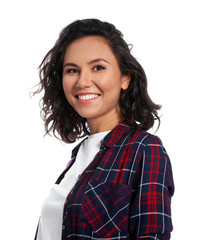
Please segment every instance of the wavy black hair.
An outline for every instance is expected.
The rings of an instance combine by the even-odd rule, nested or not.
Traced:
[[[35,93],[35,94],[44,90],[44,95],[41,100],[41,116],[44,121],[46,134],[53,132],[54,135],[67,143],[71,143],[84,136],[90,134],[88,127],[87,120],[78,114],[68,102],[64,93],[62,84],[63,62],[65,51],[70,44],[76,40],[88,36],[96,36],[101,37],[107,42],[118,62],[120,70],[122,74],[129,74],[131,78],[129,86],[126,90],[121,90],[119,102],[121,111],[123,117],[129,119],[135,127],[139,127],[145,130],[149,129],[154,125],[154,121],[158,120],[160,126],[160,119],[157,113],[161,106],[154,103],[149,96],[147,90],[147,80],[146,75],[143,69],[136,59],[132,55],[130,51],[130,46],[125,41],[121,32],[112,24],[107,22],[103,22],[97,19],[84,19],[82,20],[78,20],[65,27],[61,32],[53,48],[47,53],[39,67],[39,75],[40,79],[39,88]]]

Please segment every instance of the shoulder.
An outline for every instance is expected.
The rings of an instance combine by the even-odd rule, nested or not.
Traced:
[[[146,131],[140,128],[137,128],[135,129],[131,127],[128,127],[128,131],[124,131],[126,132],[124,133],[116,144],[117,145],[122,145],[120,144],[129,145],[133,145],[133,147],[145,148],[146,146],[157,145],[163,146],[161,139],[157,136]]]

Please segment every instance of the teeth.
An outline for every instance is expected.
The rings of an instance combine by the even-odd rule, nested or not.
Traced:
[[[98,97],[98,95],[96,94],[89,94],[87,95],[79,95],[78,98],[82,100],[88,100],[93,99]]]

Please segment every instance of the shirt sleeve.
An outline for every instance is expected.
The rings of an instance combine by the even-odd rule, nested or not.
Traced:
[[[174,186],[171,165],[169,158],[159,138],[156,138],[144,147],[141,162],[139,165],[139,167],[132,192],[131,206],[130,211],[130,231],[131,239],[142,240],[140,239],[155,240],[170,240],[170,233],[173,229],[171,217],[171,198],[174,192]]]

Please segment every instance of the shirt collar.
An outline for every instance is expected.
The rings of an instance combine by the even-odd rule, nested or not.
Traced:
[[[129,130],[130,132],[132,127],[131,125],[131,121],[127,119],[125,119],[120,123],[112,130],[108,133],[102,141],[101,144],[101,148],[108,147],[106,148],[110,148],[122,138],[122,136],[128,133]]]
[[[131,120],[125,119],[120,123],[112,130],[107,134],[101,142],[101,144],[100,149],[107,148],[111,148],[114,144],[118,142],[118,141],[123,135],[128,133],[128,132],[132,130]],[[72,153],[72,157],[76,157],[77,153],[82,142],[88,138],[84,138],[73,150]]]

